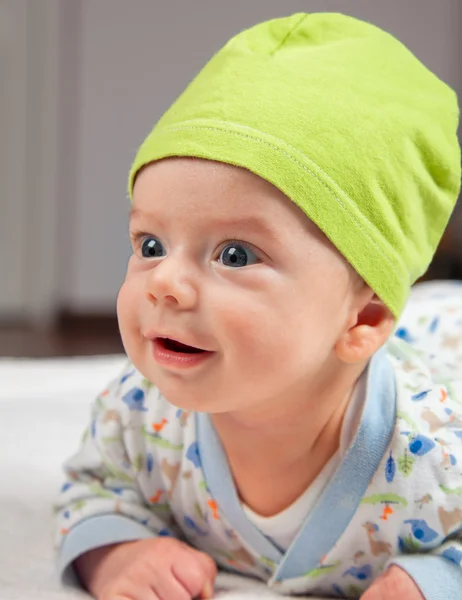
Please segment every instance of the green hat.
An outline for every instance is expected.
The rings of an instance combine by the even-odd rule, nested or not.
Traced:
[[[208,63],[156,125],[138,151],[130,173],[129,192],[131,197],[136,174],[143,165],[170,156],[198,157],[245,167],[276,186],[303,210],[324,233],[397,317],[405,303],[412,283],[426,271],[454,207],[460,187],[460,151],[457,139],[458,110],[456,94],[416,59],[398,40],[372,25],[337,13],[315,14],[299,14],[258,24],[231,39]]]

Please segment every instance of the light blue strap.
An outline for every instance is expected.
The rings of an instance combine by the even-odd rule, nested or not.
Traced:
[[[396,409],[396,394],[394,374],[385,349],[383,347],[372,359],[369,367],[367,385],[367,395],[361,420],[358,430],[344,460],[339,467],[297,536],[284,556],[246,517],[238,497],[225,453],[208,414],[200,413],[196,414],[198,443],[206,483],[211,494],[218,504],[225,517],[234,528],[257,553],[276,562],[279,566],[275,576],[276,580],[288,579],[302,576],[320,565],[321,558],[330,551],[345,530],[357,509],[368,486],[381,461],[392,436]]]
[[[323,557],[330,551],[349,525],[383,457],[392,437],[396,411],[396,392],[394,372],[383,347],[372,359],[369,368],[367,383],[366,399],[359,427],[351,445],[329,484],[325,488],[318,501],[306,520],[303,527],[292,543],[275,575],[276,581],[300,577],[319,567]]]

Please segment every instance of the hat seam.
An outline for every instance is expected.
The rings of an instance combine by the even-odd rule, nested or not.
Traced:
[[[164,132],[190,130],[207,130],[219,132],[227,131],[226,132],[240,137],[250,139],[267,146],[276,151],[284,155],[304,170],[310,174],[321,184],[343,209],[356,223],[397,276],[407,276],[405,272],[400,273],[401,269],[397,263],[392,261],[383,251],[364,226],[348,208],[345,204],[319,175],[301,162],[296,158],[284,150],[266,140],[262,140],[261,138],[244,133],[223,128],[208,126],[196,125],[192,126],[170,127],[159,128],[155,131],[155,135],[159,135]],[[323,174],[340,188],[345,195],[349,197],[348,195],[335,180],[310,158],[293,147],[290,147],[294,150],[299,153],[308,161],[313,163]],[[282,143],[288,145],[286,141]]]
[[[304,13],[303,12],[301,17],[289,30],[284,37],[272,51],[271,50],[270,56],[274,56],[284,45],[288,39],[292,34],[299,26],[308,16],[308,15]]]

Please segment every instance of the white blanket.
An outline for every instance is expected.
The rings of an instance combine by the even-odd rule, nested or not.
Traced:
[[[0,359],[0,600],[68,600],[89,597],[82,591],[61,588],[55,571],[52,544],[51,506],[61,481],[60,465],[76,448],[89,416],[89,405],[94,397],[122,367],[125,359],[120,356],[44,360]],[[216,598],[231,600],[280,598],[260,583],[220,573],[217,580]]]

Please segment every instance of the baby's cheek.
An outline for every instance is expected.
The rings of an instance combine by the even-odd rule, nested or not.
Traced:
[[[132,285],[126,281],[121,287],[117,299],[117,314],[120,332],[125,349],[130,358],[136,353],[136,346],[140,339],[140,333],[141,317],[140,312],[141,303]]]
[[[275,394],[283,393],[290,381],[299,379],[301,371],[306,371],[306,362],[301,362],[298,341],[291,330],[281,320],[263,313],[257,314],[248,314],[245,319],[239,318],[229,319],[228,324],[232,346],[232,351],[228,356],[228,364],[231,369],[240,380],[240,385],[245,387],[245,395],[255,398],[268,398]]]
[[[134,317],[133,313],[130,309],[130,300],[132,296],[129,285],[125,281],[121,287],[118,294],[117,299],[117,315],[120,329],[123,337],[127,329],[133,321]]]
[[[281,327],[275,327],[275,322],[273,318],[262,311],[256,310],[251,310],[243,306],[235,305],[231,311],[221,311],[220,318],[219,329],[223,337],[224,342],[228,344],[228,348],[235,352],[244,359],[257,361],[265,359],[270,359],[271,355],[276,348],[281,347]]]

